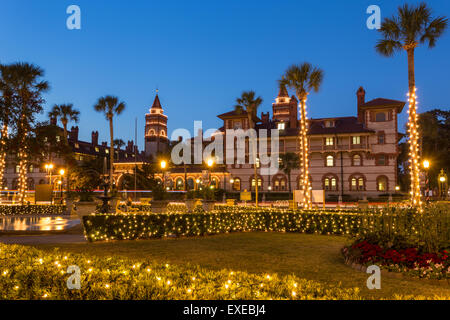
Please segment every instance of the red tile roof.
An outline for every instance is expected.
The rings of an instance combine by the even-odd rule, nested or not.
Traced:
[[[402,101],[388,99],[382,98],[377,98],[360,105],[360,107],[365,108],[381,107],[388,106],[397,106],[398,112],[401,112],[406,102]]]

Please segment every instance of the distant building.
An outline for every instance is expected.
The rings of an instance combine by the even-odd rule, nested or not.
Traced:
[[[373,197],[388,193],[393,193],[397,184],[397,164],[399,135],[397,115],[401,113],[406,102],[380,98],[365,102],[365,91],[361,86],[357,91],[356,116],[309,119],[309,141],[310,173],[313,190],[325,190],[328,198],[348,195],[355,198]],[[197,188],[198,182],[211,178],[216,186],[231,192],[239,192],[245,189],[254,191],[256,182],[261,193],[276,192],[285,192],[289,190],[288,177],[281,171],[273,175],[259,175],[255,182],[253,165],[245,164],[217,165],[211,171],[211,176],[203,164],[171,167],[164,179],[169,189],[178,190]],[[279,154],[290,152],[299,154],[299,144],[298,139],[300,123],[298,117],[298,102],[295,96],[289,96],[286,88],[281,87],[272,107],[272,119],[269,113],[261,113],[261,117],[257,119],[256,129],[277,129],[279,133]],[[167,117],[164,113],[157,95],[150,111],[146,116],[145,143],[145,155],[155,157],[156,153],[167,151],[169,146],[167,135]],[[224,123],[217,134],[224,134],[226,129],[249,129],[246,111],[241,110],[233,110],[218,116]],[[291,190],[299,189],[300,171],[295,169],[291,173]],[[132,173],[132,165],[116,164],[118,175],[125,172]],[[163,180],[162,174],[158,174],[158,179]]]

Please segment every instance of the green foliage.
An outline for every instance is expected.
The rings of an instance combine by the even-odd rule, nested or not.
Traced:
[[[210,201],[214,201],[216,199],[215,194],[215,190],[210,188],[211,187],[205,186],[200,192],[201,198],[204,200]]]
[[[97,300],[112,299],[135,300],[208,300],[213,299],[240,300],[333,299],[361,299],[358,289],[326,285],[313,281],[302,279],[292,275],[284,276],[262,273],[257,274],[223,269],[211,271],[196,266],[186,265],[178,266],[146,260],[138,262],[118,257],[98,257],[81,254],[72,254],[55,251],[50,253],[30,247],[0,244],[0,299],[14,300],[18,299]],[[79,266],[81,273],[80,290],[71,290],[67,288],[67,281],[70,275],[65,272],[70,265]]]
[[[70,193],[70,197],[78,197],[80,201],[92,201],[92,197],[94,193],[94,190],[98,188],[101,183],[101,175],[97,168],[102,168],[103,164],[100,158],[95,159],[82,162],[80,165],[74,167],[70,172],[69,178],[71,187],[74,191]]]
[[[161,201],[166,200],[167,196],[167,192],[163,185],[161,184],[154,184],[152,188],[152,196],[154,201]]]
[[[61,215],[65,213],[66,209],[65,205],[0,205],[0,215],[57,215]]]
[[[373,244],[377,244],[383,248],[404,249],[411,247],[417,248],[423,252],[435,253],[443,249],[450,248],[450,210],[449,206],[445,204],[439,205],[432,205],[425,208],[423,213],[419,213],[414,209],[401,209],[393,207],[387,209],[379,210],[377,214],[365,213],[363,217],[360,231],[357,240],[366,240]]]

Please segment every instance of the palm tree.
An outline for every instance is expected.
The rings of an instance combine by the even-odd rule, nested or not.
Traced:
[[[0,119],[1,123],[0,152],[0,190],[4,189],[3,182],[4,173],[6,166],[6,159],[8,136],[8,129],[11,124],[12,120],[11,111],[13,107],[13,95],[12,90],[8,81],[8,65],[0,65]]]
[[[98,100],[94,108],[97,112],[103,112],[106,118],[109,122],[110,130],[110,168],[109,179],[111,187],[112,189],[113,185],[113,175],[114,153],[114,146],[113,123],[113,119],[114,115],[120,115],[124,110],[126,106],[124,102],[120,101],[117,97],[111,96],[106,96],[98,99]]]
[[[299,168],[299,164],[297,155],[294,153],[289,152],[280,155],[280,159],[281,161],[280,166],[280,170],[281,170],[288,176],[289,192],[292,193],[291,182],[291,171]]]
[[[247,117],[249,126],[249,129],[255,129],[256,122],[258,118],[257,117],[257,112],[258,108],[262,103],[263,101],[261,97],[256,97],[255,91],[244,91],[241,95],[241,97],[236,99],[237,104],[235,108],[238,112],[242,112],[244,109],[247,113]],[[258,180],[256,160],[257,154],[256,141],[253,141],[252,146],[253,146],[252,151],[254,157],[254,161],[253,168],[254,166],[255,196],[255,204],[258,208]]]
[[[417,122],[415,84],[414,53],[419,44],[427,44],[429,48],[433,48],[437,40],[443,33],[447,27],[448,21],[447,17],[438,17],[433,19],[431,16],[431,10],[424,2],[416,6],[411,6],[406,4],[398,8],[398,15],[384,19],[379,30],[383,38],[379,40],[375,47],[377,52],[385,56],[390,57],[402,49],[406,51],[408,63],[409,111],[408,129],[409,133],[410,163],[411,189],[411,202],[413,206],[421,206],[420,193],[419,173],[420,163],[418,151],[419,137],[419,132]]]
[[[308,127],[306,111],[306,102],[309,91],[314,90],[314,92],[318,92],[323,79],[323,71],[317,67],[313,67],[310,63],[304,63],[300,65],[293,65],[288,68],[279,82],[280,86],[287,86],[295,91],[299,102],[300,112],[300,120],[301,124],[300,137],[301,170],[302,190],[303,190],[304,206],[307,209],[312,209],[312,204],[311,185],[309,175],[309,165],[308,142],[307,133]]]
[[[19,162],[19,188],[18,201],[22,203],[24,202],[26,188],[27,188],[26,180],[29,151],[28,145],[29,139],[29,134],[35,121],[35,115],[42,112],[43,108],[42,106],[45,101],[42,97],[42,94],[49,90],[49,86],[48,82],[40,79],[44,76],[44,72],[40,67],[27,63],[14,63],[2,69],[2,78],[5,79],[9,86],[11,95],[13,120],[15,123],[15,134],[18,158]]]
[[[121,139],[114,139],[114,147],[116,147],[118,151],[121,151],[120,150],[124,145],[125,147],[125,142]],[[119,159],[120,153],[118,152],[117,159],[118,161]]]
[[[48,114],[49,117],[59,119],[63,125],[64,133],[64,138],[66,142],[68,142],[67,137],[67,125],[69,121],[74,121],[76,124],[79,120],[80,111],[79,113],[79,111],[73,108],[73,104],[63,104],[59,105],[54,105],[52,109]]]

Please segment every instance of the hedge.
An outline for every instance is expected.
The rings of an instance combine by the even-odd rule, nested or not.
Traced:
[[[79,254],[68,254],[57,251],[49,253],[30,247],[0,244],[0,299],[14,300],[19,299],[119,299],[190,300],[199,299],[203,300],[216,299],[234,300],[305,299],[361,299],[358,288],[344,288],[327,285],[293,276],[280,276],[276,274],[257,274],[227,270],[212,271],[189,265],[176,266],[150,261],[137,261],[116,257],[98,257]],[[80,270],[80,289],[68,289],[67,281],[70,276],[67,272],[68,266],[77,265]]]
[[[228,206],[209,213],[198,211],[191,213],[177,213],[157,214],[145,213],[123,214],[97,214],[83,217],[83,222],[85,229],[85,235],[88,241],[111,240],[123,240],[153,238],[172,236],[198,236],[233,232],[266,231],[313,233],[331,235],[341,235],[358,234],[362,220],[360,214],[348,212],[306,211],[296,211],[277,209],[257,209],[234,207],[231,211]]]
[[[63,215],[66,211],[66,205],[0,205],[0,215]]]

